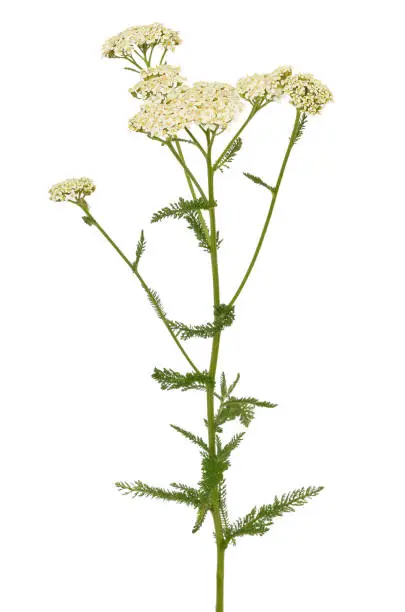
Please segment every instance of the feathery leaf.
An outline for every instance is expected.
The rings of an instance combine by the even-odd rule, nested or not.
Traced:
[[[278,405],[265,401],[260,401],[252,397],[246,397],[238,398],[230,396],[221,403],[221,404],[217,412],[216,419],[216,425],[219,426],[238,417],[243,426],[248,427],[255,415],[255,407],[260,407],[273,408]]]
[[[228,391],[227,386],[225,373],[223,371],[220,378],[220,385],[221,395],[222,399],[225,399],[228,395]]]
[[[297,129],[294,135],[293,136],[293,145],[294,145],[300,140],[302,136],[307,123],[308,117],[306,113],[302,113]]]
[[[166,314],[163,305],[159,296],[157,292],[146,285],[146,284],[142,279],[141,283],[147,295],[148,299],[150,303],[154,309],[157,315],[161,319],[166,319]]]
[[[222,331],[226,327],[230,326],[234,320],[234,307],[224,304],[219,304],[214,310],[214,321],[212,324],[211,322],[204,324],[192,326],[176,321],[171,321],[169,322],[172,328],[182,340],[187,340],[196,337],[205,339],[214,337],[218,333]]]
[[[304,506],[311,498],[317,496],[323,489],[323,487],[309,487],[299,489],[283,495],[281,498],[275,497],[273,504],[264,505],[258,508],[254,507],[245,517],[239,519],[234,523],[230,527],[224,534],[225,543],[227,544],[236,537],[240,537],[246,535],[262,535],[267,532],[273,523],[273,519],[281,516],[285,513],[294,512],[296,507]]]
[[[181,389],[183,391],[194,389],[201,389],[206,390],[208,386],[214,387],[214,382],[213,380],[206,371],[200,372],[189,372],[185,374],[180,373],[171,369],[161,369],[155,368],[151,377],[158,382],[163,390]]]
[[[238,373],[234,381],[230,386],[228,390],[228,396],[231,394],[237,385],[240,379],[240,374]]]
[[[218,457],[223,461],[227,461],[229,458],[232,451],[236,449],[240,444],[246,432],[242,432],[233,436],[231,439],[222,449],[218,450]]]
[[[136,257],[132,267],[135,271],[138,267],[138,266],[140,259],[145,251],[146,245],[146,241],[144,236],[144,232],[142,229],[140,237],[137,244],[136,251]]]
[[[173,501],[195,507],[197,508],[200,500],[198,492],[194,489],[190,488],[181,489],[179,485],[176,490],[163,489],[163,488],[150,486],[140,481],[137,481],[130,483],[123,481],[115,482],[115,485],[123,495],[131,495],[134,497],[146,497],[164,500],[167,501]]]
[[[186,438],[192,442],[197,445],[205,451],[208,452],[208,446],[205,442],[201,437],[197,436],[190,432],[178,426],[171,424],[170,426]]]
[[[230,147],[226,149],[224,153],[217,162],[214,167],[214,171],[219,169],[222,173],[226,168],[228,168],[238,153],[241,149],[243,143],[241,138],[237,137],[232,143]]]
[[[216,204],[212,205],[203,198],[202,197],[195,200],[187,200],[180,198],[178,202],[170,204],[169,206],[165,207],[153,214],[151,221],[152,224],[168,218],[172,218],[176,219],[187,218],[190,214],[193,215],[199,210],[204,209],[206,210],[214,207]]]
[[[243,172],[244,176],[246,177],[256,184],[260,185],[264,187],[271,192],[274,193],[274,188],[265,182],[259,177],[250,173],[246,172]]]

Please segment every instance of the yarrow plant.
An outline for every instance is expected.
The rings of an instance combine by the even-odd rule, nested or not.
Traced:
[[[50,200],[71,202],[82,210],[84,222],[98,230],[123,260],[140,283],[157,315],[187,363],[188,371],[180,372],[167,367],[155,368],[152,377],[163,390],[200,390],[206,395],[206,410],[204,420],[206,435],[202,437],[173,424],[173,429],[196,446],[201,456],[201,475],[194,486],[173,481],[167,488],[151,486],[139,480],[116,483],[118,490],[134,497],[148,497],[185,504],[195,511],[193,534],[199,530],[208,516],[212,516],[217,554],[216,587],[216,612],[224,611],[224,566],[226,550],[244,536],[265,534],[272,526],[275,519],[305,504],[322,490],[321,486],[299,488],[275,498],[272,503],[255,507],[239,519],[231,520],[228,512],[225,473],[229,469],[231,455],[243,441],[244,430],[224,440],[228,423],[238,421],[245,430],[254,418],[256,409],[274,408],[276,403],[236,394],[240,374],[230,383],[225,373],[218,375],[217,368],[221,335],[234,323],[235,305],[251,274],[266,235],[291,151],[302,136],[309,115],[317,115],[332,98],[330,90],[310,74],[293,74],[291,66],[282,66],[268,73],[242,77],[235,86],[219,82],[198,82],[190,85],[177,67],[164,63],[167,52],[172,51],[182,42],[178,33],[158,23],[132,27],[111,38],[103,45],[104,57],[123,59],[131,65],[126,68],[139,74],[139,81],[128,90],[135,98],[142,101],[140,109],[129,121],[130,129],[160,143],[179,164],[187,182],[188,196],[166,206],[152,215],[151,222],[155,223],[170,219],[184,221],[188,229],[194,233],[199,247],[206,252],[211,267],[213,292],[211,321],[191,325],[169,318],[156,291],[149,286],[140,270],[140,263],[146,247],[146,239],[142,230],[133,258],[127,256],[94,217],[86,198],[96,190],[93,181],[87,178],[69,179],[55,185],[49,190]],[[217,230],[215,184],[219,172],[226,170],[242,147],[241,135],[255,116],[272,102],[287,100],[295,109],[293,124],[283,159],[275,182],[271,184],[249,172],[244,173],[247,179],[269,192],[269,206],[258,242],[245,272],[232,297],[225,300],[221,297],[218,252],[222,241]],[[190,338],[208,339],[211,344],[209,363],[205,367],[196,364],[185,345]],[[197,149],[205,170],[205,181],[190,166],[187,156],[187,148]],[[233,122],[241,113],[245,113],[241,127],[229,138],[228,133]],[[160,56],[157,62],[153,62],[156,50]],[[219,154],[215,152],[217,145],[221,145]]]

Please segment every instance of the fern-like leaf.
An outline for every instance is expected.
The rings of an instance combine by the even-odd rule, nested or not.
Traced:
[[[170,487],[177,489],[186,495],[189,500],[193,500],[192,506],[198,507],[201,502],[201,497],[200,492],[196,489],[187,485],[180,483],[172,482],[174,483],[170,483]]]
[[[302,113],[297,129],[294,135],[293,136],[293,145],[295,145],[301,138],[306,127],[307,123],[308,117],[306,113]]]
[[[146,241],[145,239],[143,230],[142,229],[140,237],[137,244],[136,251],[136,256],[135,260],[133,264],[133,268],[135,271],[138,267],[138,266],[140,259],[145,251],[146,247]]]
[[[178,202],[170,204],[169,206],[165,207],[158,211],[152,216],[151,223],[155,223],[170,218],[179,219],[186,218],[190,215],[194,215],[199,210],[213,208],[216,204],[212,205],[203,198],[199,198],[194,200],[187,200],[180,198]]]
[[[210,245],[207,238],[203,225],[200,218],[195,210],[194,212],[191,212],[184,217],[188,225],[188,227],[194,234],[198,242],[199,247],[205,251],[209,253],[210,251]]]
[[[216,416],[216,425],[220,426],[226,422],[238,418],[243,426],[248,427],[255,415],[255,407],[275,408],[277,405],[267,401],[260,401],[252,397],[246,397],[238,398],[229,396],[221,403]]]
[[[222,399],[225,399],[228,395],[228,391],[227,386],[225,373],[223,371],[220,378],[220,387],[221,395]]]
[[[166,319],[166,314],[163,305],[160,298],[158,294],[155,290],[148,287],[144,281],[140,279],[143,287],[147,295],[149,301],[155,311],[157,315],[160,319]]]
[[[230,521],[227,506],[227,493],[226,482],[223,480],[218,489],[219,508],[222,526],[223,532],[230,529]]]
[[[195,444],[205,451],[208,452],[208,446],[202,438],[178,426],[171,424],[171,427],[193,443]]]
[[[218,458],[222,461],[228,461],[231,453],[239,446],[246,432],[242,432],[233,436],[229,442],[221,449],[218,449]]]
[[[272,193],[274,193],[274,188],[265,182],[259,177],[250,173],[246,172],[243,172],[244,176],[246,177],[256,184],[261,185]]]
[[[323,489],[323,487],[310,487],[298,489],[283,495],[281,498],[275,497],[273,504],[264,505],[258,508],[254,507],[245,517],[239,519],[234,523],[230,527],[224,534],[224,538],[226,545],[235,538],[247,535],[262,535],[268,531],[275,518],[280,517],[285,513],[294,512],[296,508],[304,505],[313,497],[317,496]]]
[[[222,331],[226,327],[230,326],[234,320],[234,307],[225,304],[221,304],[214,309],[214,323],[209,322],[205,324],[191,326],[177,321],[169,321],[172,328],[182,340],[186,340],[197,337],[206,339],[214,337],[218,333]]]
[[[240,378],[240,374],[238,373],[234,381],[233,382],[229,387],[228,392],[228,396],[231,394],[239,382]]]
[[[171,369],[161,369],[155,368],[152,377],[155,380],[160,384],[162,390],[171,390],[178,389],[185,391],[194,389],[199,390],[205,390],[209,387],[214,387],[214,382],[213,380],[206,371],[200,372],[189,372],[185,374],[180,373]]]
[[[192,532],[194,534],[198,532],[204,522],[206,517],[208,513],[211,508],[208,497],[207,499],[206,497],[200,504],[198,508],[196,520],[193,527]]]
[[[215,165],[214,170],[218,170],[218,169],[222,172],[229,167],[239,151],[241,150],[243,144],[242,139],[238,136],[232,143],[230,147],[226,149],[224,153],[220,158]]]
[[[182,489],[177,486],[176,490],[165,489],[158,487],[153,487],[140,481],[136,481],[132,483],[121,481],[115,483],[115,485],[122,494],[131,495],[134,497],[146,497],[158,499],[166,501],[172,501],[188,505],[194,507],[198,507],[200,500],[198,491],[190,487]]]

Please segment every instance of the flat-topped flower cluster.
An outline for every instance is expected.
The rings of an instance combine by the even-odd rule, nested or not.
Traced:
[[[314,115],[320,113],[326,103],[333,101],[333,95],[329,89],[312,75],[313,74],[300,74],[292,75],[285,81],[284,91],[290,98],[292,104],[298,109],[304,112]]]
[[[281,98],[285,92],[285,86],[287,79],[291,76],[292,72],[291,66],[281,66],[272,72],[264,74],[256,74],[239,79],[237,83],[237,90],[241,97],[253,104],[259,104],[265,102],[269,102]]]
[[[183,81],[178,87],[171,87],[164,96],[161,89],[157,97],[152,97],[130,121],[129,126],[131,130],[147,133],[154,138],[162,138],[173,137],[182,129],[190,128],[195,124],[207,129],[223,131],[236,116],[242,108],[242,102],[235,88],[228,84],[217,82],[198,82],[189,88]]]
[[[177,94],[187,89],[185,77],[180,75],[180,67],[176,67],[165,64],[141,71],[141,80],[128,91],[136,98],[146,100],[152,97],[161,101],[175,88],[177,88]]]
[[[95,191],[96,187],[93,181],[85,176],[80,178],[75,178],[67,179],[52,186],[49,190],[50,199],[57,202],[68,201],[77,202],[82,200],[86,196],[90,195]]]
[[[172,50],[182,42],[178,32],[170,29],[159,23],[142,26],[133,26],[110,38],[105,42],[102,48],[102,55],[109,58],[126,58],[139,50],[144,51],[149,48],[158,46],[163,48]]]

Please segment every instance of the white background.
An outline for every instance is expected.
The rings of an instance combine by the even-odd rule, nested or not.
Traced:
[[[297,71],[312,72],[332,89],[336,100],[320,117],[311,118],[303,138],[292,154],[267,240],[254,274],[237,304],[235,325],[223,335],[220,364],[231,379],[241,371],[240,393],[278,402],[278,409],[259,412],[229,470],[229,501],[234,518],[292,488],[322,483],[326,490],[306,507],[278,520],[265,538],[244,538],[226,557],[226,611],[403,611],[403,530],[404,294],[403,100],[402,27],[399,2],[222,2],[211,0],[200,3],[155,0],[151,3],[91,1],[49,2],[9,3],[2,23],[3,161],[1,230],[2,300],[1,550],[1,609],[7,612],[213,611],[214,591],[214,547],[211,524],[192,537],[193,513],[188,508],[119,496],[113,481],[138,479],[163,486],[174,480],[196,483],[199,469],[198,452],[168,426],[172,422],[203,433],[204,394],[163,393],[150,377],[154,365],[187,371],[187,366],[155,316],[135,278],[95,230],[86,226],[73,206],[48,201],[49,185],[70,176],[90,175],[98,186],[91,200],[92,212],[132,258],[141,227],[149,243],[141,268],[150,284],[159,291],[170,317],[197,323],[211,318],[211,290],[208,259],[180,224],[148,225],[152,212],[187,193],[184,176],[166,151],[140,134],[128,133],[127,122],[138,106],[126,91],[135,79],[117,62],[100,59],[100,44],[127,26],[160,21],[181,32],[184,43],[170,59],[192,80],[220,80],[235,83],[238,77],[291,63]],[[242,177],[245,169],[274,182],[293,121],[293,108],[286,103],[269,107],[246,132],[243,149],[229,171],[218,177],[219,227],[225,243],[219,252],[223,302],[230,298],[249,260],[269,203],[265,192]],[[187,346],[202,368],[207,365],[209,344],[196,340]]]

